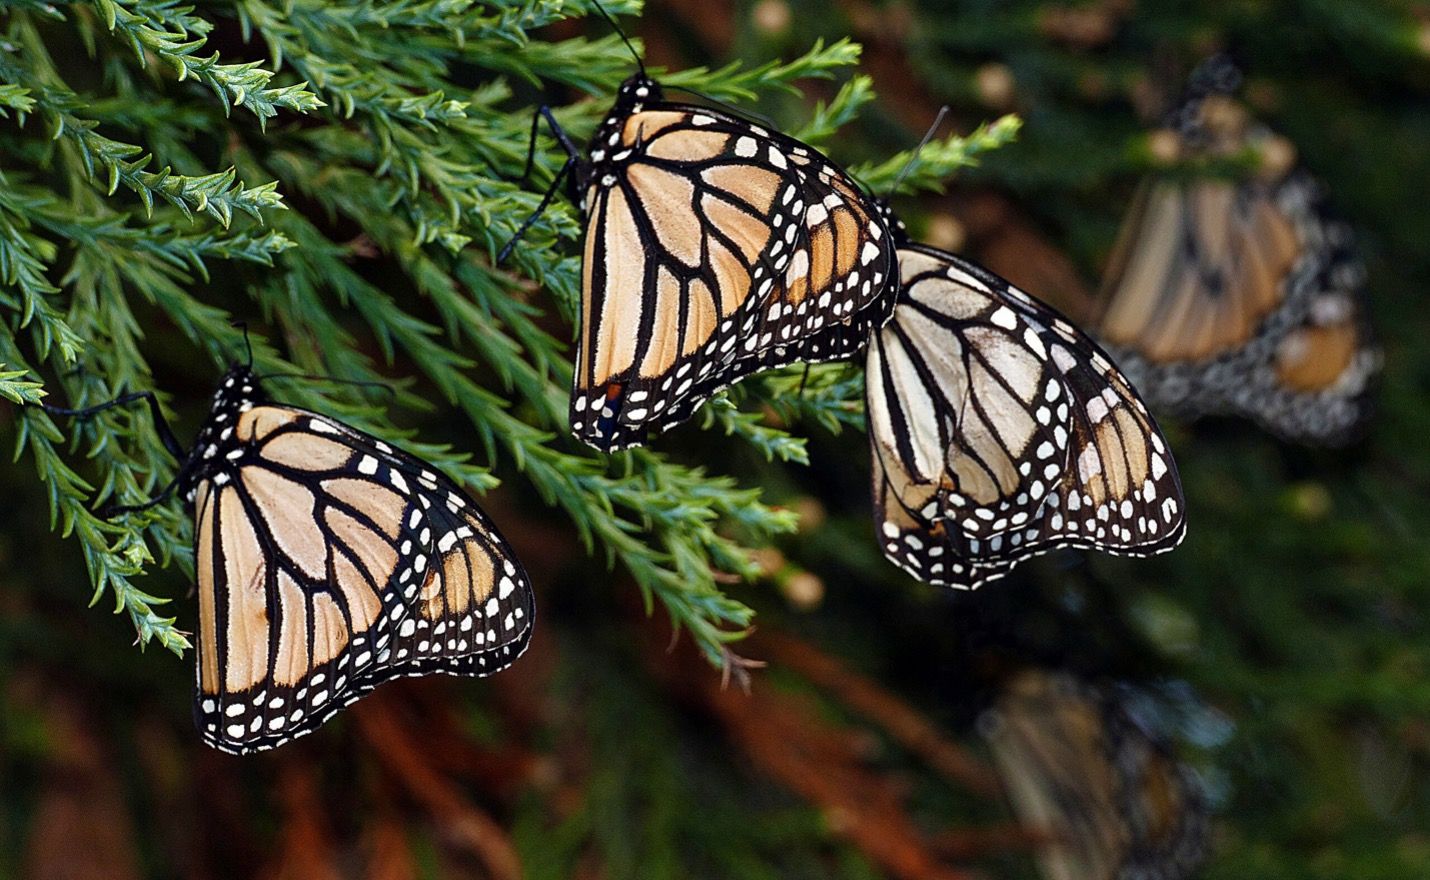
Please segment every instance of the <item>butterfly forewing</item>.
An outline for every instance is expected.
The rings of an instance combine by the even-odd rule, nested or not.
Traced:
[[[1148,356],[1162,361],[1204,360],[1249,343],[1262,321],[1282,303],[1300,257],[1296,229],[1275,204],[1270,189],[1263,185],[1237,186],[1226,180],[1209,180],[1195,183],[1162,181],[1145,184],[1133,205],[1134,222],[1128,224],[1109,270],[1109,285],[1116,291],[1161,291],[1160,297],[1112,294],[1099,321],[1100,335],[1108,344],[1139,347]]]
[[[864,346],[869,328],[883,324],[891,307],[892,244],[884,223],[845,174],[813,149],[740,119],[705,108],[669,103],[639,103],[614,112],[597,134],[583,200],[587,214],[583,278],[583,318],[571,408],[572,429],[578,437],[604,450],[631,445],[682,421],[715,392],[759,370],[803,360],[814,361],[845,357]]]
[[[899,249],[902,288],[894,316],[870,348],[867,371],[869,426],[875,461],[874,490],[881,541],[888,558],[915,576],[933,583],[973,588],[1001,576],[1024,558],[1068,545],[1139,556],[1176,546],[1185,528],[1181,486],[1163,437],[1133,389],[1095,344],[1052,310],[983,268],[933,248],[906,246]]]
[[[197,720],[203,739],[222,750],[242,753],[273,747],[318,727],[334,713],[380,683],[396,677],[434,671],[482,675],[508,666],[526,645],[533,617],[531,586],[504,541],[460,490],[417,459],[324,416],[292,408],[236,401],[232,407],[219,406],[195,454],[206,460],[193,489],[199,603]]]

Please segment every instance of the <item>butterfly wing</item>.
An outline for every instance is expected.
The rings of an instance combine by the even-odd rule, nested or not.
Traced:
[[[1182,879],[1193,875],[1205,856],[1207,840],[1207,808],[1198,782],[1146,731],[1135,724],[1115,699],[1065,676],[1029,670],[1013,680],[993,708],[979,720],[1015,812],[1026,826],[1050,835],[1037,854],[1041,874],[1050,880],[1128,880],[1132,878]]]
[[[757,371],[800,361],[832,360],[852,354],[864,345],[869,330],[884,323],[892,306],[893,245],[884,223],[847,175],[813,149],[735,117],[704,108],[662,102],[630,114],[595,148],[583,203],[587,213],[582,290],[582,321],[570,415],[575,436],[605,451],[633,445],[688,418],[713,393]]]
[[[1185,531],[1182,491],[1166,442],[1132,387],[1095,344],[1051,309],[981,267],[937,249],[914,245],[899,248],[901,291],[896,311],[869,349],[866,377],[868,421],[874,460],[874,496],[881,542],[891,561],[928,583],[973,588],[1003,575],[1022,559],[1060,547],[1082,547],[1129,555],[1147,555],[1174,548]]]
[[[1092,326],[1149,402],[1186,415],[1236,414],[1251,418],[1282,437],[1302,442],[1338,444],[1352,440],[1371,414],[1374,380],[1382,359],[1366,320],[1363,271],[1348,227],[1330,217],[1321,188],[1305,171],[1288,169],[1267,169],[1243,179],[1154,180],[1140,188],[1113,253]],[[1244,110],[1225,93],[1195,89],[1174,115],[1179,140],[1191,156],[1222,158],[1283,143],[1263,127],[1249,124]],[[1236,79],[1224,79],[1221,88],[1230,88]]]
[[[1266,317],[1284,304],[1291,274],[1302,262],[1300,237],[1293,222],[1277,206],[1270,189],[1261,183],[1240,186],[1222,179],[1191,182],[1162,181],[1145,184],[1136,198],[1107,277],[1111,290],[1098,322],[1100,338],[1111,345],[1135,347],[1157,362],[1210,361],[1223,353],[1248,346]]]
[[[1022,825],[1048,836],[1036,853],[1041,874],[1048,880],[1113,880],[1118,877],[1127,847],[1117,794],[1118,782],[1109,757],[1101,713],[1075,693],[1071,680],[1027,672],[1013,681],[994,707],[979,718],[979,726],[988,743],[1006,793]]]
[[[390,679],[436,671],[483,676],[507,667],[526,648],[534,613],[531,586],[509,547],[475,505],[454,485],[411,456],[324,416],[288,407],[260,405],[240,413],[225,443],[207,454],[227,461],[195,487],[196,557],[199,602],[197,724],[204,741],[222,750],[241,754],[271,748],[309,732],[369,690]]]

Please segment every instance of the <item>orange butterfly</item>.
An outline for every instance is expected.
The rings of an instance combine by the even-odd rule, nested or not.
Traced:
[[[194,447],[186,452],[165,423],[151,392],[131,394],[83,411],[46,407],[50,412],[81,417],[141,399],[149,405],[164,444],[182,462],[175,481],[141,509],[161,502],[176,488],[194,515],[198,599],[196,724],[206,744],[237,754],[273,748],[316,729],[343,707],[390,679],[436,672],[481,677],[507,668],[527,647],[534,620],[534,599],[529,580],[506,542],[464,491],[419,459],[323,415],[269,401],[250,367],[236,364],[224,377]]]
[[[1383,360],[1366,318],[1365,275],[1348,226],[1330,217],[1320,185],[1295,163],[1291,144],[1254,122],[1232,95],[1241,81],[1240,72],[1222,55],[1200,66],[1165,135],[1189,162],[1231,161],[1249,153],[1260,157],[1260,170],[1238,178],[1152,179],[1140,188],[1112,257],[1092,329],[1151,403],[1186,415],[1237,414],[1250,417],[1288,440],[1338,445],[1354,439],[1371,413],[1375,379]]]

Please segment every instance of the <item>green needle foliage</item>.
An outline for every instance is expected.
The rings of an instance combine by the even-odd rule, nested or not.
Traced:
[[[282,387],[283,399],[330,412],[422,455],[473,490],[487,490],[510,473],[565,516],[594,556],[629,573],[650,609],[658,603],[719,664],[751,623],[753,611],[721,586],[758,574],[749,550],[795,528],[795,516],[763,503],[760,490],[654,450],[599,455],[569,439],[566,428],[570,346],[579,297],[579,216],[559,199],[534,225],[505,268],[492,257],[533,210],[565,155],[543,134],[532,181],[520,182],[534,106],[544,98],[577,139],[591,132],[634,62],[616,34],[550,39],[542,27],[593,11],[583,2],[236,0],[188,6],[165,0],[96,0],[63,4],[11,3],[0,8],[0,278],[0,395],[21,404],[92,405],[133,389],[156,389],[166,407],[190,399],[172,392],[174,364],[207,362],[215,375],[245,345],[234,320],[259,318],[272,335],[252,334],[258,368],[394,385],[393,397],[342,386]],[[172,479],[175,468],[142,411],[110,410],[81,424],[61,424],[34,406],[15,411],[16,448],[48,488],[53,527],[80,543],[95,596],[130,616],[139,638],[181,653],[190,643],[161,598],[144,592],[142,575],[154,563],[191,567],[189,524],[172,504],[110,523],[90,512],[99,501],[141,502]],[[860,424],[862,384],[856,367],[832,365],[752,381],[706,408],[704,425],[741,439],[770,460],[805,463],[805,440],[785,428]],[[797,93],[800,80],[841,77],[859,60],[860,46],[843,39],[814,45],[794,61],[654,74],[668,84],[731,103]],[[1013,118],[858,170],[870,187],[883,193],[907,166],[900,190],[939,187],[951,172],[1014,137]],[[874,98],[869,78],[854,75],[814,109],[798,137],[825,142]],[[403,410],[457,412],[464,437],[454,448],[420,443],[393,423]],[[606,4],[614,15],[640,11],[630,0]]]

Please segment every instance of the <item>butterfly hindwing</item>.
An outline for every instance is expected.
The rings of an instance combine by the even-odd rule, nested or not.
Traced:
[[[241,753],[270,748],[317,728],[331,715],[385,680],[434,671],[483,676],[508,666],[525,647],[533,620],[532,591],[523,571],[495,529],[455,485],[412,456],[324,416],[294,408],[249,402],[216,409],[195,454],[206,459],[193,486],[199,604],[197,722],[205,741],[225,751]]]
[[[999,534],[1028,520],[1027,511],[1013,510],[1015,504],[1036,509],[1044,498],[1048,483],[1060,476],[1068,435],[1054,424],[1053,402],[1066,400],[1061,378],[1048,359],[1046,346],[1037,330],[1023,323],[1005,297],[994,297],[981,282],[941,255],[915,248],[900,249],[902,289],[897,314],[869,352],[870,409],[892,416],[870,421],[877,447],[895,450],[916,493],[935,485],[941,490],[934,504],[918,508],[925,518],[959,516],[970,533]]]
[[[900,246],[901,294],[894,315],[870,347],[866,376],[870,435],[874,456],[874,496],[881,543],[888,558],[915,576],[931,583],[973,588],[1005,574],[1022,559],[1060,547],[1081,547],[1142,556],[1174,548],[1186,529],[1180,484],[1166,442],[1133,388],[1096,345],[1054,311],[975,264],[931,247]]]
[[[421,587],[411,596],[409,611],[397,625],[394,662],[403,675],[434,671],[468,675],[485,675],[502,670],[520,654],[529,638],[533,612],[531,589],[526,576],[485,517],[464,495],[450,486],[440,487],[430,470],[416,476],[425,492],[417,496],[426,524],[419,536],[429,563],[423,566]]]
[[[581,327],[571,408],[572,432],[605,451],[631,445],[683,421],[715,392],[755,372],[801,360],[816,361],[846,357],[864,346],[869,329],[883,324],[892,306],[893,246],[884,222],[848,176],[812,148],[745,120],[712,109],[660,101],[656,84],[636,79],[624,86],[616,107],[596,134],[582,185],[586,218]]]

